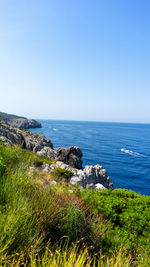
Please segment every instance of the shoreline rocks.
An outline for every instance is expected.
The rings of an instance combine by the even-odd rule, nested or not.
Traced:
[[[96,190],[99,189],[114,189],[113,184],[111,180],[103,166],[98,165],[92,166],[86,166],[83,170],[82,165],[82,150],[78,147],[74,147],[58,148],[54,151],[52,142],[48,139],[42,134],[33,133],[27,130],[22,130],[0,122],[0,138],[6,145],[13,146],[15,143],[23,148],[38,154],[39,155],[44,155],[54,160],[56,160],[56,164],[49,165],[47,164],[40,167],[41,170],[45,171],[50,172],[54,169],[59,168],[57,167],[64,169],[73,171],[73,175],[70,179],[70,183],[74,184],[74,185],[78,184],[84,188],[88,188]]]
[[[28,119],[24,117],[15,115],[14,114],[10,114],[2,112],[0,112],[0,122],[6,124],[10,125],[12,127],[17,128],[21,128],[19,129],[24,128],[24,129],[35,128],[40,128],[42,127],[41,123],[37,121],[32,119]]]
[[[39,150],[46,146],[52,149],[53,149],[53,145],[49,139],[45,138],[46,137],[42,134],[39,134],[31,132],[27,130],[22,130],[18,128],[15,128],[7,124],[1,123],[0,124],[0,132],[1,140],[5,138],[4,142],[9,145],[15,145],[13,144],[19,145],[23,148],[34,152],[34,150]]]
[[[56,157],[57,161],[61,161],[77,169],[82,169],[82,152],[80,148],[78,147],[67,147],[65,148],[57,148],[56,151]]]
[[[107,174],[106,170],[101,166],[97,164],[98,165],[92,166],[85,166],[84,170],[72,168],[68,165],[60,161],[57,161],[56,164],[48,165],[50,164],[45,164],[40,166],[39,169],[49,173],[55,169],[59,168],[68,170],[72,171],[74,175],[70,178],[69,182],[74,185],[78,185],[77,184],[84,188],[87,188],[96,190],[101,189],[101,190],[108,189],[114,189],[113,183],[112,182],[110,178]]]
[[[26,129],[35,128],[42,128],[42,127],[41,123],[35,120],[23,118],[18,118],[16,119],[4,119],[0,122],[2,122],[11,126],[12,127],[22,129],[22,128]]]

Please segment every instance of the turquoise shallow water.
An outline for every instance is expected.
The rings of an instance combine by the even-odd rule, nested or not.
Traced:
[[[54,143],[54,148],[69,146],[79,146],[83,152],[83,165],[92,165],[99,164],[105,167],[114,184],[115,188],[124,188],[131,189],[145,195],[150,195],[150,124],[139,124],[117,123],[91,122],[70,121],[40,120],[39,120],[42,124],[42,129],[31,129],[35,132],[42,133]],[[121,151],[122,148],[125,149]]]

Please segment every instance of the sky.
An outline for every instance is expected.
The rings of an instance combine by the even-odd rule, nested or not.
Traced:
[[[150,0],[41,0],[0,0],[0,111],[25,116],[29,118],[44,119],[98,121],[123,122],[150,123]]]

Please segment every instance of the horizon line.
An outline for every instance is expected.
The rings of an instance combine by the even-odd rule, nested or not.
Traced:
[[[51,119],[37,118],[33,118],[36,120],[42,120],[57,121],[63,121],[78,122],[91,122],[95,123],[93,122],[102,123],[116,123],[120,124],[118,123],[127,124],[150,124],[150,122],[131,122],[125,121],[127,122],[115,121],[102,121],[92,120],[94,121],[88,120],[80,120],[72,119],[74,120],[68,119]]]

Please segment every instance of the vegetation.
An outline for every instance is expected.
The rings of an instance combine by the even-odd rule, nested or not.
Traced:
[[[15,115],[2,112],[0,112],[0,120],[3,119],[25,119],[25,117],[23,117]]]
[[[16,146],[9,147],[0,142],[0,266],[84,266],[150,266],[150,197],[146,197],[127,190],[119,189],[102,191],[82,190],[66,182],[72,174],[66,170],[59,169],[54,170],[51,174],[40,171],[38,166],[45,163],[52,164],[53,161],[43,156],[39,156]],[[57,179],[57,186],[51,185],[51,181]]]
[[[58,168],[54,170],[51,172],[51,176],[53,176],[55,178],[60,179],[58,178],[63,178],[67,180],[68,182],[69,180],[73,174],[74,173],[69,170],[63,169],[62,169],[58,167]]]

